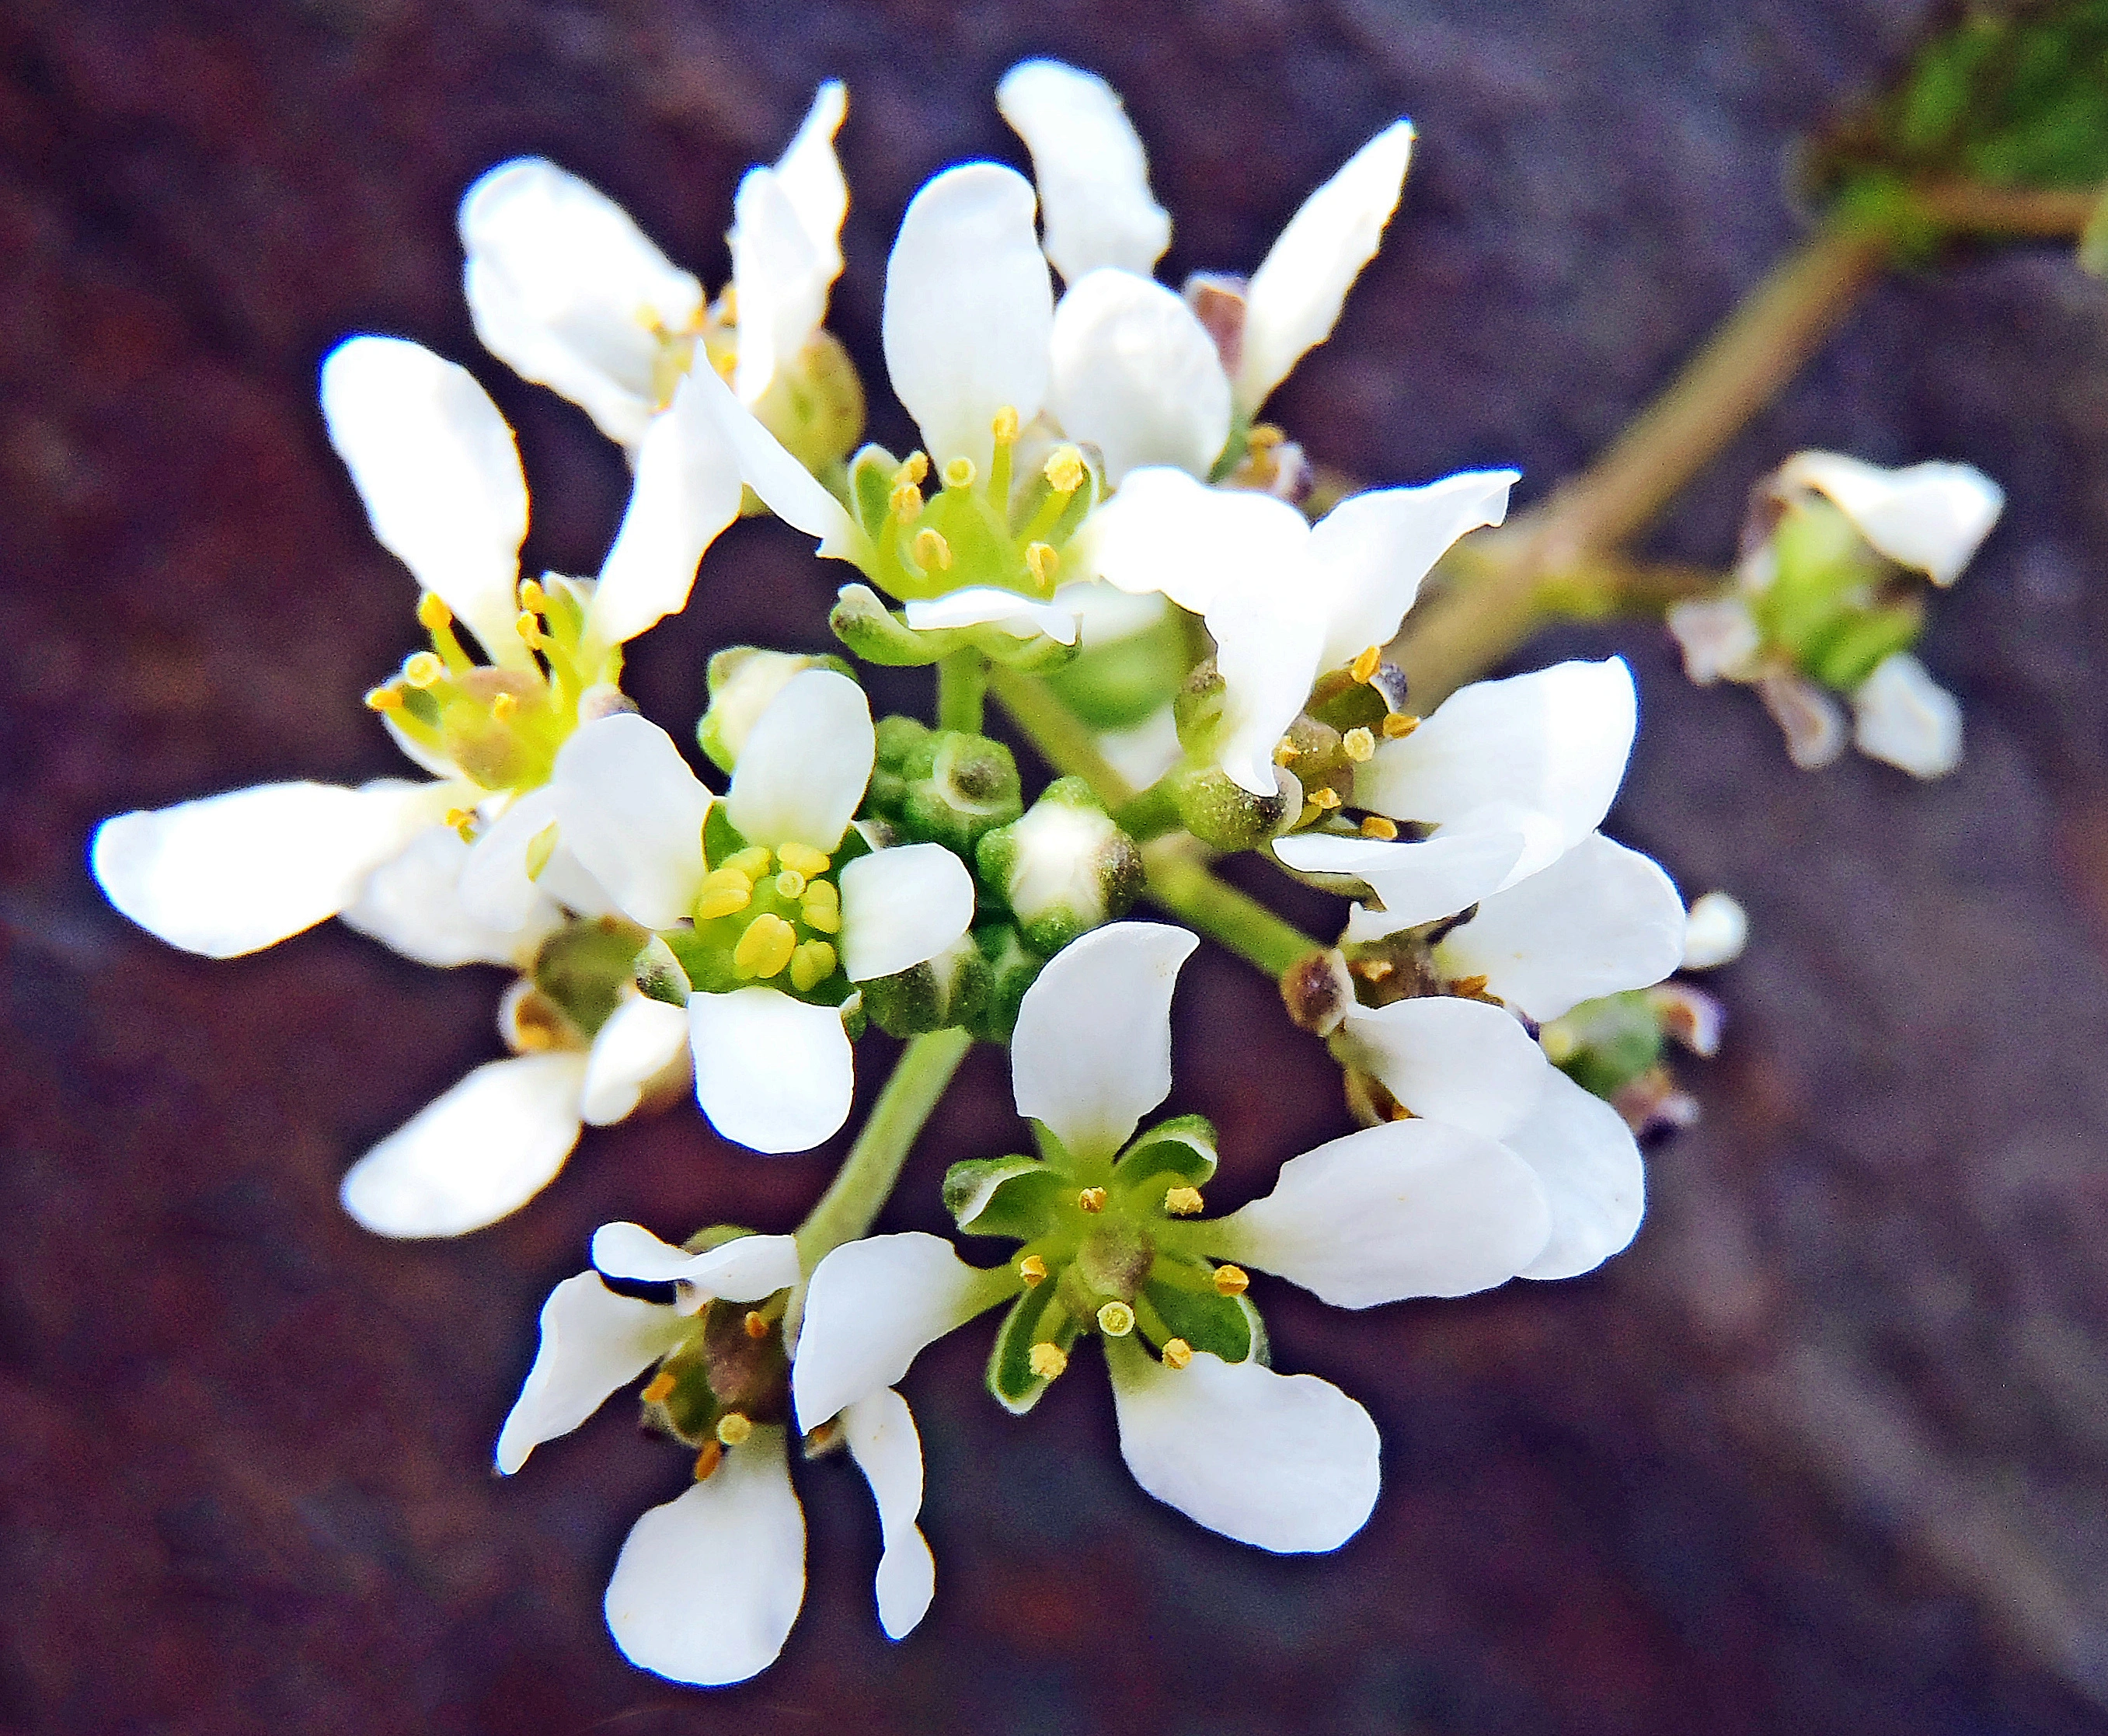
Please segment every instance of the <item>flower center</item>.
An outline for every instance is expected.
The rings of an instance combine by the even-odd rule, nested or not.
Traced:
[[[696,899],[694,930],[671,931],[664,936],[698,991],[720,994],[761,982],[816,1004],[839,1005],[851,991],[840,967],[838,940],[843,922],[837,868],[829,854],[797,842],[784,842],[773,850],[741,841],[705,877]]]

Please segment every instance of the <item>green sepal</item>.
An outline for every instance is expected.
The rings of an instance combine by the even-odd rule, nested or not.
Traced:
[[[990,968],[970,937],[963,937],[934,958],[894,975],[863,982],[863,1007],[872,1021],[890,1035],[903,1038],[971,1024],[986,1001]]]
[[[1142,1294],[1173,1335],[1184,1339],[1194,1350],[1209,1351],[1231,1363],[1266,1359],[1266,1338],[1257,1310],[1241,1296],[1223,1296],[1209,1288],[1196,1289],[1156,1278],[1145,1285]]]
[[[693,990],[692,983],[679,957],[665,936],[654,934],[632,960],[632,976],[639,991],[647,998],[684,1008]]]
[[[1394,665],[1381,662],[1369,682],[1357,681],[1348,670],[1330,671],[1318,680],[1305,709],[1308,717],[1343,734],[1355,727],[1366,728],[1380,736],[1386,716],[1403,710],[1408,687],[1403,672]]]
[[[862,447],[849,462],[848,471],[852,510],[866,534],[876,540],[889,516],[890,498],[902,462],[882,446],[872,443]]]
[[[1130,1190],[1160,1175],[1175,1178],[1169,1185],[1205,1186],[1217,1169],[1217,1132],[1206,1117],[1193,1115],[1173,1118],[1153,1127],[1133,1142],[1115,1165],[1112,1184],[1116,1189]]]
[[[1835,689],[1849,692],[1867,679],[1888,656],[1913,647],[1922,634],[1924,623],[1922,602],[1915,595],[1905,602],[1880,609],[1854,611],[1840,620],[1809,652],[1803,666],[1817,680]]]
[[[570,922],[543,942],[532,967],[534,985],[561,1009],[581,1033],[589,1038],[596,1035],[618,1007],[633,980],[633,960],[648,937],[646,931],[613,916]]]
[[[1061,1287],[1051,1280],[1024,1292],[1007,1312],[998,1333],[987,1369],[987,1382],[992,1395],[1013,1414],[1024,1415],[1036,1404],[1049,1382],[1031,1372],[1029,1358],[1038,1326]],[[1068,1354],[1080,1333],[1082,1322],[1069,1318],[1065,1310],[1048,1341]]]
[[[721,866],[730,856],[747,847],[745,841],[729,818],[727,802],[712,801],[705,821],[702,835],[705,861],[711,867]]]
[[[1289,828],[1301,814],[1304,800],[1303,787],[1296,773],[1276,766],[1276,794],[1264,798],[1251,794],[1214,766],[1187,764],[1175,768],[1161,780],[1187,829],[1204,843],[1227,852],[1254,849]]]
[[[865,805],[872,814],[893,823],[904,841],[938,842],[971,862],[978,841],[989,832],[1017,820],[1023,812],[1021,782],[1010,749],[986,737],[959,731],[931,731],[907,718],[887,718],[880,729],[876,766]]]
[[[1011,909],[1026,945],[1047,957],[1084,933],[1126,913],[1141,893],[1145,877],[1140,851],[1132,839],[1114,823],[1083,779],[1068,776],[1054,781],[1020,818],[985,833],[976,847],[975,863],[982,886]]]
[[[712,943],[690,928],[663,931],[658,937],[670,952],[693,993],[727,993],[749,985],[734,974],[726,948]]]
[[[1026,945],[1014,924],[999,922],[975,928],[973,940],[989,967],[984,999],[977,1012],[968,1021],[967,1029],[982,1040],[1007,1044],[1013,1034],[1022,998],[1046,964],[1046,958]]]
[[[1574,1081],[1594,1094],[1606,1099],[1658,1062],[1664,1042],[1659,1014],[1643,991],[1634,990],[1583,1003],[1556,1021],[1558,1027],[1574,1039],[1577,1047],[1556,1064]]]
[[[843,587],[828,620],[831,629],[854,654],[871,663],[894,667],[921,666],[938,661],[962,643],[957,629],[923,634],[908,627],[869,586],[854,584]]]
[[[1035,1157],[1019,1155],[956,1162],[947,1172],[943,1184],[943,1202],[963,1233],[1029,1241],[1043,1230],[1059,1200],[1074,1187],[1071,1179]]]

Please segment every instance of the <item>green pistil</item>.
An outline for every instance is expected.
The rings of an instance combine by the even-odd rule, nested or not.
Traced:
[[[826,853],[790,842],[775,850],[747,845],[721,822],[714,830],[710,854],[719,864],[706,876],[698,895],[693,929],[669,931],[661,936],[679,961],[695,990],[722,994],[757,985],[772,987],[809,1003],[837,1007],[852,991],[840,966],[841,909],[838,863]]]

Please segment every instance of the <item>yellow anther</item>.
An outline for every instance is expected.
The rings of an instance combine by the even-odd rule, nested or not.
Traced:
[[[1029,1367],[1033,1375],[1042,1380],[1051,1381],[1064,1373],[1068,1364],[1068,1356],[1060,1347],[1050,1342],[1039,1342],[1032,1346],[1029,1354]]]
[[[715,1471],[723,1459],[723,1448],[714,1440],[706,1443],[697,1456],[693,1469],[693,1480],[697,1482],[705,1481]]]
[[[706,876],[700,890],[695,911],[696,920],[702,923],[735,913],[748,907],[752,897],[752,884],[735,869],[721,868]]]
[[[821,934],[831,935],[839,933],[843,922],[838,896],[833,895],[835,890],[831,882],[819,882],[809,886],[800,908],[800,915],[805,925]]]
[[[1420,726],[1421,719],[1416,715],[1394,712],[1385,717],[1382,728],[1385,739],[1402,739],[1412,734]]]
[[[538,648],[545,640],[538,616],[532,611],[523,610],[517,615],[515,625],[520,638],[531,648]]]
[[[527,579],[521,582],[518,589],[519,600],[523,609],[537,613],[542,612],[547,602],[546,593],[538,581]]]
[[[444,674],[444,665],[437,656],[429,652],[419,652],[406,658],[403,668],[403,679],[412,688],[421,689],[429,688],[436,683]]]
[[[769,850],[763,846],[754,845],[745,848],[727,858],[719,868],[737,872],[751,882],[756,882],[770,872],[774,859]]]
[[[1213,1276],[1214,1287],[1218,1294],[1227,1296],[1243,1294],[1249,1287],[1249,1276],[1243,1269],[1233,1265],[1225,1264],[1215,1268]]]
[[[1373,756],[1376,744],[1373,734],[1367,727],[1356,727],[1347,731],[1342,739],[1342,750],[1351,762],[1362,763],[1368,761]]]
[[[795,869],[787,867],[775,877],[774,886],[777,894],[786,900],[795,900],[802,897],[807,887],[806,877]]]
[[[779,845],[776,854],[784,868],[795,871],[810,880],[826,872],[831,865],[831,859],[827,854],[810,845],[792,841]]]
[[[1190,1343],[1182,1337],[1174,1337],[1167,1340],[1162,1347],[1162,1359],[1164,1366],[1175,1371],[1183,1369],[1191,1364],[1194,1353]]]
[[[1074,446],[1064,445],[1050,455],[1043,467],[1043,475],[1052,488],[1057,493],[1071,494],[1081,486],[1087,472],[1080,453]]]
[[[1048,1276],[1048,1269],[1043,1258],[1037,1254],[1025,1256],[1017,1262],[1016,1269],[1020,1278],[1028,1287],[1035,1287]]]
[[[917,564],[926,571],[930,570],[948,570],[952,564],[952,552],[948,543],[940,532],[931,527],[926,527],[916,534],[912,544],[912,555]]]
[[[1203,1197],[1198,1189],[1191,1186],[1181,1185],[1169,1188],[1165,1193],[1163,1204],[1165,1213],[1176,1216],[1189,1216],[1197,1215],[1203,1208]]]
[[[750,1310],[743,1317],[743,1328],[747,1337],[751,1340],[759,1341],[767,1338],[771,1330],[770,1322],[760,1311]]]
[[[1035,584],[1047,586],[1053,583],[1060,570],[1061,558],[1057,550],[1046,542],[1036,541],[1029,544],[1025,553],[1025,566]]]
[[[991,424],[993,438],[998,445],[1008,445],[1017,439],[1020,426],[1019,413],[1014,407],[1003,406],[996,412]]]
[[[1311,793],[1310,802],[1321,809],[1328,812],[1336,809],[1341,805],[1341,799],[1336,791],[1327,786],[1320,787]]]
[[[1089,1187],[1081,1190],[1077,1196],[1077,1204],[1079,1210],[1087,1214],[1097,1214],[1102,1211],[1107,1202],[1106,1190],[1101,1187]]]
[[[1403,1104],[1394,1104],[1390,1111],[1390,1118],[1392,1121],[1403,1121],[1415,1119],[1413,1111]]]
[[[1360,830],[1365,837],[1387,841],[1395,840],[1399,835],[1399,828],[1395,822],[1382,815],[1369,814],[1362,820]]]
[[[1108,1337],[1122,1337],[1129,1334],[1135,1326],[1135,1317],[1133,1309],[1124,1301],[1113,1300],[1105,1303],[1098,1309],[1096,1318],[1101,1331]]]
[[[1489,982],[1489,977],[1483,973],[1454,980],[1450,985],[1450,992],[1454,995],[1464,998],[1474,998],[1484,994]]]
[[[405,703],[399,689],[390,685],[383,685],[370,689],[364,697],[364,702],[368,708],[377,712],[385,713],[401,710]]]
[[[416,611],[417,620],[428,632],[436,632],[450,625],[453,617],[448,606],[437,593],[427,591],[421,595]]]
[[[795,929],[779,915],[764,914],[754,918],[741,935],[733,950],[732,961],[736,973],[743,980],[774,978],[789,965],[798,945]]]
[[[722,292],[716,304],[715,312],[716,317],[720,322],[727,325],[736,325],[738,318],[738,305],[736,284],[728,283]]]
[[[1372,644],[1355,657],[1350,666],[1350,672],[1356,683],[1367,683],[1374,677],[1381,662],[1381,647]]]
[[[715,372],[729,384],[736,376],[737,357],[736,349],[726,349],[709,355],[709,359]]]
[[[750,1439],[754,1427],[747,1417],[739,1412],[728,1412],[720,1418],[714,1432],[718,1441],[727,1447],[736,1447]]]
[[[519,703],[516,696],[510,691],[502,690],[492,699],[490,714],[493,720],[502,723],[511,718],[517,710]]]
[[[929,460],[926,453],[918,450],[910,453],[903,464],[901,474],[909,481],[919,486],[928,476],[930,467]]]
[[[1581,1044],[1572,1028],[1561,1021],[1542,1027],[1539,1040],[1547,1058],[1556,1066],[1562,1066],[1579,1051]]]
[[[789,970],[792,984],[800,992],[808,992],[834,974],[837,961],[836,949],[827,941],[812,940],[800,945],[793,954]]]
[[[1298,756],[1297,746],[1289,736],[1283,736],[1277,742],[1272,756],[1272,763],[1278,766],[1286,767]]]
[[[1262,453],[1284,443],[1286,438],[1286,433],[1279,426],[1268,423],[1255,423],[1250,427],[1247,437],[1248,448],[1254,453]]]
[[[642,1391],[642,1399],[645,1404],[659,1404],[667,1399],[675,1389],[677,1382],[671,1373],[662,1371],[655,1376]]]
[[[444,816],[444,823],[451,828],[460,831],[471,825],[478,817],[473,808],[450,808]]]
[[[946,462],[942,474],[944,485],[949,489],[964,489],[971,486],[977,476],[977,469],[971,458],[962,454]]]
[[[888,502],[889,511],[892,516],[903,525],[913,523],[923,511],[924,498],[918,485],[904,480],[897,483],[890,494]]]

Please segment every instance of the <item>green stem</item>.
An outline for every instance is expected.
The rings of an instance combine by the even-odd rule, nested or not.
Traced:
[[[866,1233],[891,1193],[908,1155],[973,1041],[964,1030],[951,1029],[917,1036],[908,1044],[840,1172],[795,1234],[801,1268],[809,1276],[827,1252]]]
[[[1191,845],[1184,841],[1162,840],[1143,851],[1147,877],[1145,895],[1152,902],[1275,978],[1313,952],[1322,950],[1320,944],[1254,900],[1219,878],[1194,855]]]
[[[1118,809],[1112,815],[1116,823],[1139,844],[1180,829],[1183,823],[1176,802],[1161,781]]]
[[[1083,777],[1109,811],[1118,811],[1134,798],[1136,791],[1110,764],[1098,749],[1095,735],[1043,682],[999,667],[990,673],[990,685],[1001,704],[1041,755],[1058,773]]]
[[[984,699],[989,683],[989,663],[982,652],[968,647],[945,656],[938,664],[937,727],[978,735],[983,730]]]

